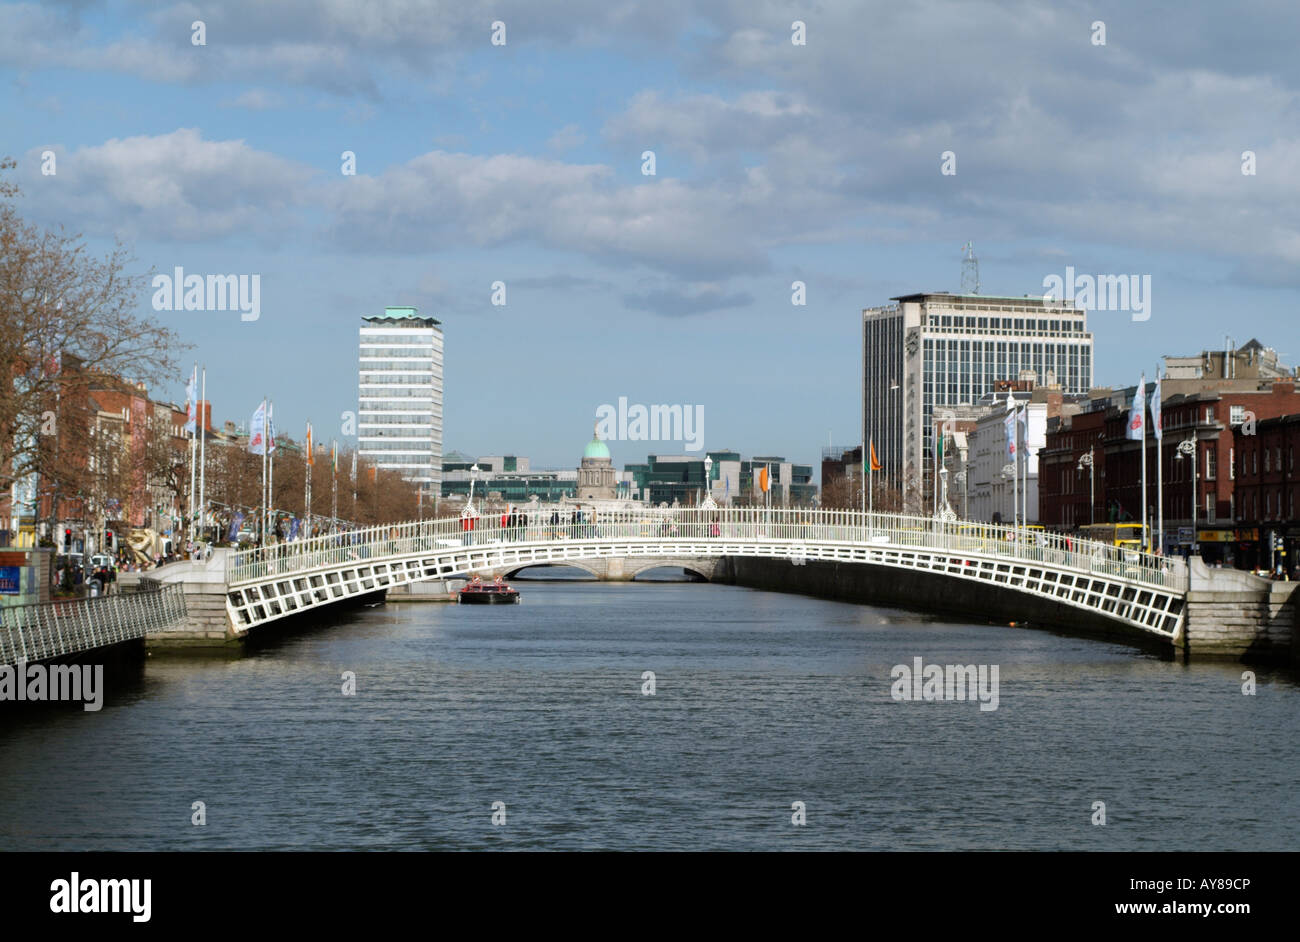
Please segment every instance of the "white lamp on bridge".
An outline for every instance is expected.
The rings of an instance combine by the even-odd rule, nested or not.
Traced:
[[[705,510],[714,510],[718,508],[712,496],[712,484],[711,471],[713,464],[711,456],[706,455],[704,460],[705,478],[705,497],[700,505],[700,509]]]

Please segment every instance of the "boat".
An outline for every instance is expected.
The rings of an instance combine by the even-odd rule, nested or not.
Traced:
[[[480,577],[476,576],[458,592],[458,603],[463,604],[510,604],[519,603],[521,594],[497,577],[493,582],[484,583]]]

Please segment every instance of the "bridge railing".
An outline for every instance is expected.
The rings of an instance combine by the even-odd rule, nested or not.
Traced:
[[[455,547],[579,540],[662,541],[668,540],[815,543],[876,545],[951,553],[955,558],[973,554],[1040,563],[1125,579],[1154,587],[1186,591],[1187,565],[1180,559],[1158,557],[1066,535],[988,524],[843,510],[739,508],[647,508],[643,510],[521,513],[477,517],[471,530],[462,518],[447,518],[378,526],[230,554],[227,565],[228,582],[236,584],[367,560],[434,552]]]
[[[11,665],[21,660],[30,662],[72,654],[143,637],[174,625],[187,616],[183,584],[172,584],[149,591],[123,592],[101,597],[61,600],[0,608],[0,664]]]

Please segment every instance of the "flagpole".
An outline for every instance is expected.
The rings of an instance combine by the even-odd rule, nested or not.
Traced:
[[[860,353],[860,374],[861,380],[859,393],[861,400],[862,433],[861,437],[862,447],[863,467],[865,473],[869,466],[869,458],[867,452],[867,430],[866,407],[865,374],[865,358],[866,334],[865,319],[862,321],[862,341]],[[860,504],[862,508],[866,509],[868,504],[866,473],[861,478],[860,485],[864,490]]]
[[[1156,383],[1153,415],[1155,419],[1153,428],[1156,440],[1158,506],[1157,511],[1157,544],[1163,554],[1163,483],[1162,460],[1163,443],[1162,422],[1162,404],[1158,401],[1162,393],[1161,386],[1161,378],[1158,363],[1156,374],[1157,379]]]
[[[1014,458],[1016,463],[1013,472],[1013,528],[1018,529],[1020,524],[1019,521],[1019,470],[1020,450],[1018,430],[1018,423],[1014,424],[1015,431],[1014,434],[1017,441],[1015,454]]]
[[[867,452],[867,473],[871,480],[868,490],[868,499],[869,501],[868,510],[869,514],[874,512],[874,480],[872,476],[874,471],[873,460],[874,442],[873,438]]]
[[[196,474],[197,440],[198,429],[197,420],[198,403],[194,402],[194,416],[195,424],[191,433],[190,478],[189,501],[189,540],[193,542],[195,535],[194,519],[196,502]],[[194,381],[194,374],[192,373],[187,399],[191,396],[196,395],[197,391],[193,389]],[[195,371],[197,371],[197,363],[195,363]]]
[[[206,366],[203,366],[202,373],[199,414],[197,427],[201,433],[200,445],[199,474],[199,494],[198,509],[200,516],[200,527],[199,532],[201,536],[205,535],[206,527],[205,472],[206,454],[206,426],[208,419],[206,412]]]
[[[265,396],[262,405],[263,427],[261,431],[262,459],[262,511],[260,523],[261,537],[261,544],[264,548],[267,544],[267,464],[268,450],[266,446],[266,416],[267,400]]]
[[[1148,529],[1147,482],[1147,445],[1145,403],[1141,417],[1142,431],[1141,488],[1142,516],[1143,551],[1147,552],[1150,548]],[[1145,399],[1145,378],[1143,374],[1141,390]]]
[[[271,445],[273,403],[269,399],[265,421],[264,444],[267,455],[268,470],[267,501],[268,525],[270,526],[272,535],[276,535],[274,508],[273,484],[274,466],[274,456]]]
[[[305,514],[306,538],[311,538],[311,496],[313,449],[310,421],[307,425],[307,458],[305,469],[306,492],[305,497]]]
[[[332,502],[331,531],[337,530],[337,442],[333,441],[332,446],[331,471],[332,493]]]
[[[1030,457],[1028,447],[1029,433],[1029,422],[1028,401],[1022,405],[1025,432],[1023,446],[1023,485],[1021,490],[1022,512],[1021,516],[1023,526],[1028,527],[1028,492],[1029,461]]]

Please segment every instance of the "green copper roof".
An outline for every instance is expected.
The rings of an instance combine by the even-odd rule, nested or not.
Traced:
[[[423,323],[427,325],[441,325],[440,321],[435,318],[420,315],[417,308],[405,306],[386,306],[383,315],[363,315],[362,320],[373,323],[383,321],[406,321]]]
[[[594,432],[593,438],[586,446],[583,453],[583,458],[610,459],[611,455],[605,443],[599,439],[598,433]]]

